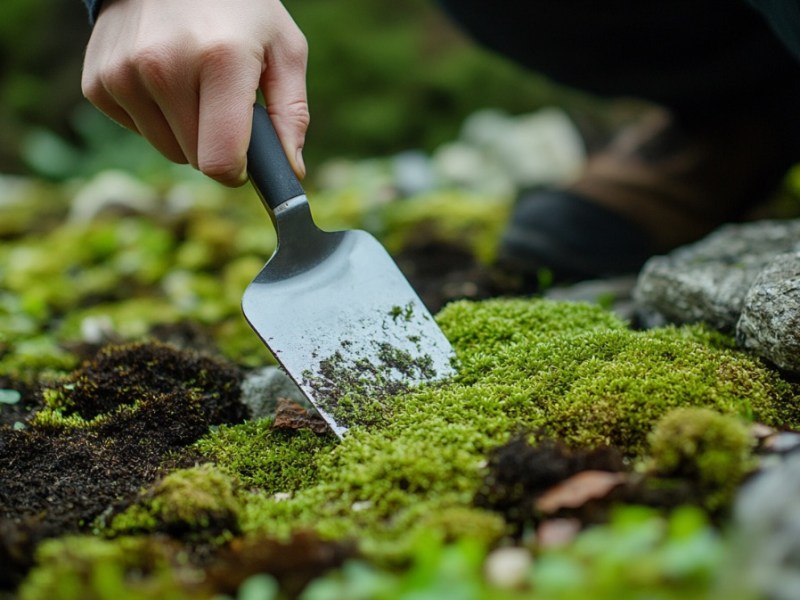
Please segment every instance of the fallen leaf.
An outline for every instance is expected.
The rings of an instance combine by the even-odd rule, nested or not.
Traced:
[[[587,470],[576,474],[549,489],[537,498],[535,505],[536,509],[546,514],[552,514],[562,509],[572,509],[581,507],[591,500],[602,498],[606,497],[613,489],[627,482],[628,478],[626,474],[622,473],[594,470]]]

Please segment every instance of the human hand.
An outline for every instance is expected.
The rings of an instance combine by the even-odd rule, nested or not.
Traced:
[[[306,39],[279,0],[106,0],[98,17],[85,54],[82,86],[85,96],[112,119],[143,136],[171,161],[189,164],[225,185],[236,186],[246,182],[246,157],[257,90],[261,89],[278,135],[295,172],[301,178],[306,174],[301,152],[309,120],[305,81],[307,53]]]

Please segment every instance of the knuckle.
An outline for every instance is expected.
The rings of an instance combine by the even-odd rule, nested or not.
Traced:
[[[305,130],[309,127],[311,118],[308,103],[302,99],[289,104],[286,108],[285,117],[300,129]]]
[[[101,73],[100,80],[104,88],[112,96],[116,98],[127,97],[132,95],[136,92],[136,87],[134,81],[134,77],[130,69],[123,65],[109,67]]]
[[[237,180],[241,173],[241,169],[237,168],[233,161],[220,159],[211,157],[211,158],[200,159],[198,165],[198,169],[207,176],[223,183],[229,183]]]
[[[297,61],[301,61],[305,63],[309,52],[309,48],[307,39],[301,31],[297,30],[292,34],[288,36],[286,49],[287,55]]]
[[[208,40],[199,52],[199,57],[203,65],[213,68],[226,68],[233,64],[236,64],[240,60],[239,52],[233,44],[226,40]]]
[[[132,53],[127,62],[126,69],[129,72],[135,71],[140,78],[144,82],[149,86],[159,89],[164,89],[168,87],[172,78],[171,74],[172,54],[168,49],[160,46],[151,46],[142,48]]]
[[[95,104],[103,99],[105,92],[104,88],[98,77],[94,73],[84,72],[81,78],[81,90],[84,97]]]

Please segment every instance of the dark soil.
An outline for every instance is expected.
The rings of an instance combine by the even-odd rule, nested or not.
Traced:
[[[239,401],[240,370],[226,363],[162,344],[150,343],[107,348],[57,388],[65,400],[64,415],[75,413],[88,420],[103,415],[98,421],[79,426],[29,425],[20,431],[7,426],[0,426],[0,564],[6,565],[0,577],[0,588],[10,589],[23,575],[32,562],[31,549],[43,538],[88,530],[95,519],[125,507],[136,498],[141,488],[156,480],[166,468],[194,464],[187,447],[207,432],[211,425],[242,422],[248,414]]]
[[[462,299],[478,300],[501,296],[518,295],[536,291],[530,283],[495,266],[489,266],[479,263],[471,252],[455,244],[437,240],[420,240],[412,243],[395,257],[396,262],[429,310],[434,314],[449,302]]]

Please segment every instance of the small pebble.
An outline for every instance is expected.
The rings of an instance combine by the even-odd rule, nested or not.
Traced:
[[[486,579],[491,585],[503,589],[518,589],[524,587],[528,581],[530,569],[533,563],[533,558],[528,549],[520,547],[503,547],[492,551],[485,560],[484,571]]]
[[[9,389],[0,389],[0,404],[12,405],[19,402],[21,398],[21,394],[17,390]]]

